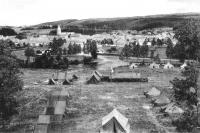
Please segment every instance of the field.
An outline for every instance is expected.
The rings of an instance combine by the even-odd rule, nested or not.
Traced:
[[[173,129],[170,123],[170,118],[164,118],[169,121],[167,124],[160,119],[161,115],[157,113],[158,109],[148,109],[151,107],[150,100],[144,97],[143,92],[149,89],[154,86],[162,90],[162,95],[166,95],[170,97],[171,90],[169,81],[176,77],[181,77],[179,69],[171,70],[152,70],[146,67],[136,69],[133,71],[139,72],[143,75],[149,78],[149,83],[114,83],[102,82],[98,84],[92,84],[88,85],[84,83],[92,73],[96,69],[105,74],[109,74],[111,65],[113,67],[121,65],[125,65],[128,63],[121,61],[116,57],[107,57],[99,56],[98,63],[99,61],[99,65],[95,67],[81,66],[72,67],[68,72],[68,79],[74,74],[81,78],[77,81],[72,84],[74,85],[66,86],[59,85],[51,86],[47,85],[46,80],[52,76],[52,74],[57,72],[56,70],[32,69],[23,69],[22,72],[24,73],[23,78],[25,86],[23,91],[19,95],[19,100],[24,102],[20,105],[25,107],[21,111],[21,115],[18,116],[15,121],[22,119],[27,123],[33,123],[30,125],[35,125],[37,121],[38,115],[42,113],[46,104],[46,95],[50,93],[53,90],[59,90],[61,89],[69,92],[72,98],[67,106],[67,115],[63,123],[55,126],[57,127],[51,128],[50,132],[55,133],[67,132],[70,133],[98,133],[99,129],[101,125],[101,121],[102,117],[109,113],[113,108],[117,108],[120,112],[128,118],[131,126],[131,133],[149,133],[155,131],[162,133],[168,132]],[[24,127],[16,129],[12,133],[16,133],[24,131]],[[70,113],[72,109],[77,113]]]

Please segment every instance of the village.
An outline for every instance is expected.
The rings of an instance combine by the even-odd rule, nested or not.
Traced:
[[[87,35],[71,32],[62,32],[60,24],[56,29],[56,35],[50,35],[46,33],[36,31],[38,36],[33,29],[31,34],[26,34],[26,39],[18,39],[13,36],[5,37],[1,35],[1,40],[8,40],[13,42],[14,46],[12,54],[21,62],[23,75],[22,76],[24,84],[22,92],[18,93],[18,100],[20,103],[20,111],[18,116],[10,122],[10,126],[16,127],[23,124],[22,128],[13,128],[13,132],[38,133],[62,133],[66,132],[71,133],[102,133],[111,132],[115,133],[119,132],[128,133],[146,133],[159,132],[157,133],[178,132],[172,123],[185,112],[184,105],[178,104],[174,101],[173,92],[173,85],[171,82],[176,78],[184,78],[181,73],[191,64],[198,64],[193,60],[186,60],[182,62],[178,59],[171,59],[166,53],[169,41],[172,46],[176,45],[177,41],[174,37],[174,33],[173,29],[168,27],[139,32],[130,30],[124,31],[114,31],[106,33]],[[143,55],[130,56],[125,47],[140,47],[141,50],[144,45],[148,48]],[[59,64],[50,66],[36,65],[47,59],[51,62],[62,60],[67,60],[65,64]],[[33,48],[34,54],[27,56],[25,52]],[[94,58],[91,50],[94,43],[96,54],[94,52]],[[191,93],[195,93],[195,88],[190,88]],[[89,62],[85,63],[86,58],[89,58]],[[78,48],[76,53],[71,51]],[[58,51],[52,52],[53,48]],[[90,46],[89,51],[86,47]],[[74,49],[69,47],[74,46]],[[60,57],[58,59],[58,52]]]

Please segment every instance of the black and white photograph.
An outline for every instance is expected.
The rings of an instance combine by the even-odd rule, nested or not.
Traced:
[[[200,0],[0,0],[0,133],[200,133]]]

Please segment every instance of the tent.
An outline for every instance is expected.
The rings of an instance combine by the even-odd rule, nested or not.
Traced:
[[[162,96],[153,101],[154,106],[164,106],[170,103],[169,97],[168,99],[166,96]]]
[[[174,67],[169,61],[168,63],[164,65],[164,69],[173,69]]]
[[[161,93],[162,92],[154,87],[152,89],[146,92],[144,92],[144,95],[147,97],[155,97],[160,95]]]
[[[180,114],[184,113],[183,109],[182,109],[179,107],[174,104],[176,103],[171,103],[167,105],[162,108],[163,109],[165,113],[172,114]]]
[[[160,65],[155,63],[154,61],[153,63],[151,63],[149,67],[152,69],[156,68],[156,69],[160,68]]]
[[[89,84],[96,84],[100,82],[101,80],[99,76],[98,76],[94,73],[93,73],[89,80],[86,82]]]
[[[65,85],[70,85],[71,84],[69,80],[67,79],[65,79],[62,84]]]
[[[100,130],[100,133],[130,133],[130,125],[128,121],[128,119],[115,109],[113,111],[104,117],[102,119],[102,126]]]
[[[187,65],[187,63],[185,61],[184,64],[179,67],[182,69],[184,69]]]
[[[48,85],[55,85],[56,84],[55,80],[51,78],[50,80],[49,78]]]
[[[132,63],[129,67],[129,69],[133,69],[139,67],[134,63]]]
[[[77,80],[78,78],[78,76],[74,74],[72,77],[73,79]]]
[[[103,75],[97,71],[94,72],[94,73],[101,78],[103,77]]]

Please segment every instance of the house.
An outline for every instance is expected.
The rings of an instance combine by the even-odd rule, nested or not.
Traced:
[[[100,133],[130,133],[130,125],[128,121],[128,119],[115,109],[113,111],[104,117],[102,119],[102,123],[100,131]]]
[[[173,69],[175,67],[169,62],[166,64],[165,64],[163,68],[166,69]]]

